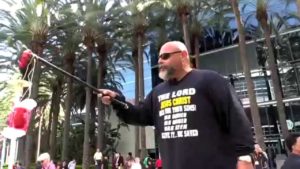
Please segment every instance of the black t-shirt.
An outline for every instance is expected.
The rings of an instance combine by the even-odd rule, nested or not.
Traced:
[[[146,125],[154,125],[158,137],[159,147],[163,163],[163,169],[189,169],[193,168],[214,169],[232,169],[236,168],[237,157],[241,155],[246,155],[253,152],[253,148],[254,142],[250,123],[240,102],[230,84],[221,76],[213,71],[203,70],[192,70],[181,80],[177,82],[173,81],[164,82],[153,89],[146,98],[144,103],[137,106],[130,105],[128,110],[120,109],[119,105],[113,105],[118,110],[117,115],[126,122],[131,124]]]
[[[290,154],[286,160],[285,161],[281,169],[299,169],[300,167],[300,156],[295,154]]]

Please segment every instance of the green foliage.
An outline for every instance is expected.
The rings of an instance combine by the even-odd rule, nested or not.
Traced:
[[[13,92],[11,91],[1,91],[0,96],[0,113],[1,111],[0,116],[0,130],[2,130],[6,125],[7,117],[9,113],[12,109],[13,96]]]
[[[19,79],[20,75],[16,73],[9,81],[4,81],[0,82],[0,85],[2,89],[0,92],[0,130],[2,130],[2,128],[6,126],[6,123],[8,115],[12,110],[14,102],[18,100],[17,96],[20,96],[21,92],[19,86],[16,85],[16,80]]]

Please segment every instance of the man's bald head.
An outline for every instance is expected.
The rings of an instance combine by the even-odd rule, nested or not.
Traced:
[[[190,65],[190,60],[187,48],[184,43],[183,43],[179,41],[169,41],[171,42],[166,42],[161,48],[159,54],[158,64],[159,66],[159,77],[164,80],[168,80],[173,79],[179,80],[192,70],[192,69]]]
[[[179,41],[171,41],[166,43],[161,47],[159,55],[160,55],[164,53],[170,53],[178,51],[183,51],[187,53],[187,57],[188,55],[189,57],[187,47],[186,48],[185,44]]]

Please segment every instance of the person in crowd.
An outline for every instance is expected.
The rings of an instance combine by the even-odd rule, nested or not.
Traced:
[[[102,163],[102,153],[101,153],[99,148],[98,148],[95,153],[93,157],[96,165],[96,169],[101,169]]]
[[[113,162],[113,169],[123,169],[124,165],[124,160],[123,156],[120,155],[120,153],[116,152],[115,155]]]
[[[108,169],[109,167],[108,168],[109,164],[109,161],[108,156],[104,156],[102,164],[102,169]]]
[[[62,169],[68,169],[68,166],[66,161],[63,161],[62,164]]]
[[[136,157],[133,163],[132,164],[131,168],[129,169],[142,169],[141,163],[140,162],[140,158]]]
[[[134,157],[133,157],[131,152],[129,152],[128,155],[125,160],[125,169],[130,169],[132,164],[135,160]]]
[[[76,160],[74,159],[68,163],[68,169],[75,169],[76,167]]]
[[[55,165],[54,164],[51,160],[49,153],[42,153],[37,159],[37,161],[41,163],[42,169],[56,169]]]
[[[281,169],[299,169],[300,167],[300,134],[292,133],[294,134],[290,134],[285,140],[286,146],[290,152],[290,153],[284,163]]]
[[[268,160],[268,158],[266,152],[263,151],[259,144],[255,144],[255,150],[254,154],[253,158],[254,156],[254,161],[255,169],[269,169]]]
[[[156,161],[155,165],[155,169],[162,169],[162,161],[159,157]]]
[[[58,161],[56,165],[56,169],[62,169],[62,165],[61,161]]]
[[[153,163],[153,160],[150,155],[149,153],[148,156],[145,157],[143,161],[143,166],[147,169],[151,169],[155,167],[152,167],[156,164]]]

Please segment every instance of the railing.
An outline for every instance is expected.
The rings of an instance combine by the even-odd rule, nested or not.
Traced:
[[[282,134],[280,125],[277,118],[274,120],[275,112],[277,115],[276,103],[277,105],[276,99],[271,101],[262,102],[258,103],[258,105],[260,110],[260,114],[261,120],[265,122],[262,126],[264,137],[265,142],[267,146],[267,147],[273,149],[276,153],[283,153],[284,147],[284,139],[282,138]],[[297,97],[293,98],[287,98],[283,99],[283,102],[285,106],[285,112],[287,119],[288,128],[290,132],[295,132],[300,133],[300,97]],[[250,107],[249,103],[242,106],[246,109]],[[252,127],[252,128],[254,132],[254,128]],[[272,116],[274,117],[269,117]]]
[[[276,100],[274,100],[270,101],[262,102],[258,103],[258,106],[262,106],[275,105],[277,104]],[[283,99],[283,103],[289,103],[294,102],[300,101],[300,99],[300,97],[296,97],[298,98],[289,98]],[[245,108],[249,108],[250,106],[250,104],[244,104],[243,107]],[[299,102],[299,106],[300,104],[300,102]]]

